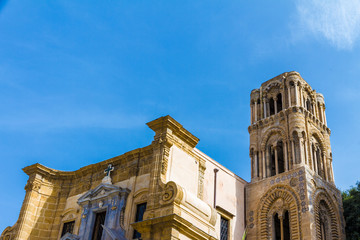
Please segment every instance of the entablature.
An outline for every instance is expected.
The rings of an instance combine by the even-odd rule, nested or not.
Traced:
[[[319,129],[323,131],[326,131],[329,135],[331,134],[331,130],[322,122],[315,116],[309,111],[304,108],[300,106],[293,106],[291,107],[283,110],[275,114],[265,118],[258,120],[248,127],[248,132],[250,133],[255,130],[263,128],[270,126],[274,124],[276,120],[284,120],[284,117],[294,113],[302,113],[304,117],[304,118],[309,120]]]

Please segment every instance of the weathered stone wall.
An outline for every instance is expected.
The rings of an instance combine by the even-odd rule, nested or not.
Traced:
[[[127,197],[125,208],[121,212],[119,223],[124,232],[127,239],[132,239],[134,227],[141,232],[143,239],[212,239],[220,237],[220,217],[224,216],[230,219],[230,239],[234,239],[244,231],[244,189],[246,182],[195,148],[198,140],[171,117],[167,116],[148,123],[149,127],[155,131],[154,141],[149,146],[137,149],[116,157],[84,167],[76,171],[70,172],[57,171],[37,164],[24,168],[25,173],[29,174],[29,180],[26,186],[26,195],[18,221],[12,228],[8,228],[0,237],[11,236],[11,240],[16,239],[46,239],[59,240],[65,222],[75,221],[73,233],[80,234],[81,224],[88,215],[78,201],[85,195],[102,184],[104,180],[104,169],[111,163],[115,170],[111,172],[112,185],[130,191]],[[144,216],[144,221],[134,224],[137,204],[147,202],[147,209]],[[216,186],[218,192],[216,207],[214,203],[214,169],[218,169],[218,181]]]
[[[267,239],[275,237],[275,228],[273,219],[275,214],[283,223],[286,211],[290,217],[290,227],[291,239],[322,239],[321,234],[327,234],[327,238],[336,239],[345,239],[341,199],[340,192],[336,189],[334,182],[330,141],[330,130],[327,126],[324,97],[311,88],[297,72],[288,72],[280,75],[262,84],[260,88],[252,91],[251,96],[251,124],[249,128],[250,140],[251,175],[252,181],[247,187],[246,202],[246,217],[249,230],[248,239]]]

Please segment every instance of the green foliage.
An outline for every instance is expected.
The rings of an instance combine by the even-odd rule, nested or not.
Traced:
[[[344,215],[346,223],[346,238],[349,240],[359,240],[360,238],[360,182],[356,182],[356,187],[352,187],[352,188],[346,191],[342,192],[343,205],[344,211]]]

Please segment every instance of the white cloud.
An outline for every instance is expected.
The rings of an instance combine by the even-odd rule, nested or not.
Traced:
[[[313,34],[318,37],[322,37],[328,40],[333,45],[340,49],[351,49],[360,35],[360,0],[297,0],[296,4],[298,13],[297,20],[301,28],[307,32]]]

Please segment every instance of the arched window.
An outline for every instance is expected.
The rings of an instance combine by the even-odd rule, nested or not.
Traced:
[[[293,152],[294,150],[293,157],[294,157],[293,162],[295,164],[299,164],[301,160],[300,157],[300,152],[299,139],[298,134],[295,130],[293,133],[293,146],[294,146],[292,150]]]
[[[279,113],[282,109],[282,95],[280,92],[277,96],[277,110]]]
[[[279,217],[277,213],[276,213],[273,218],[273,222],[274,234],[274,240],[281,240],[281,225]]]
[[[275,166],[276,168],[275,161],[275,152],[273,147],[271,146],[269,146],[269,150],[270,162],[270,176],[275,176],[276,174],[276,170]]]
[[[274,115],[275,113],[275,109],[274,100],[272,97],[269,101],[270,115]]]
[[[306,109],[311,112],[311,103],[309,99],[307,99],[306,102]]]
[[[319,148],[318,149],[317,147],[316,151],[315,155],[316,154],[317,166],[318,170],[317,168],[317,173],[321,176],[323,175],[322,166],[321,152]]]
[[[290,222],[289,213],[287,210],[284,215],[283,226],[283,230],[284,236],[283,240],[290,240]]]
[[[331,230],[330,232],[331,226],[328,225],[331,223],[331,220],[328,207],[325,201],[323,200],[321,200],[319,204],[319,227],[320,239],[323,240],[327,240],[331,239]]]
[[[282,217],[279,217],[278,213],[275,213],[273,217],[273,239],[276,240],[290,240],[290,225],[289,212],[287,211],[286,210]]]
[[[277,158],[278,164],[278,173],[283,173],[285,171],[285,167],[284,154],[283,145],[282,141],[279,141],[277,145],[277,154],[278,160]]]

